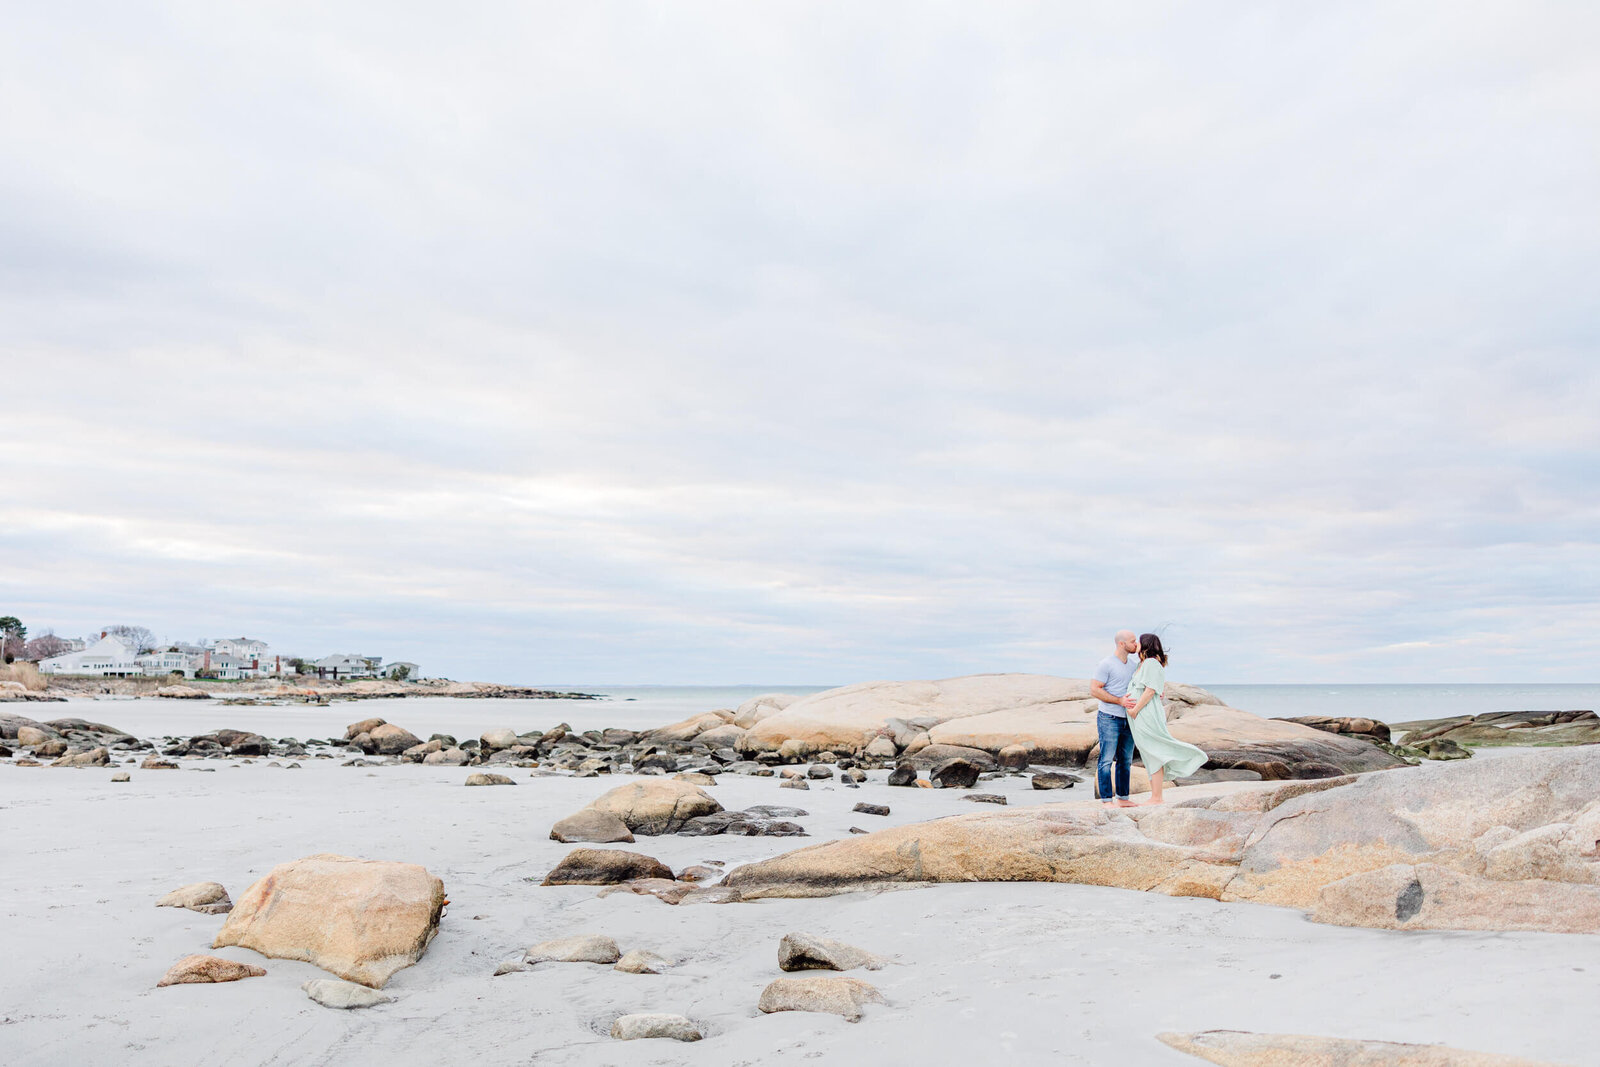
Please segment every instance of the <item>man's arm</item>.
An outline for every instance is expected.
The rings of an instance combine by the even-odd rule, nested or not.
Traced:
[[[1116,704],[1121,703],[1121,698],[1115,696],[1109,693],[1104,687],[1103,681],[1097,678],[1091,681],[1091,695],[1102,702],[1110,704]]]

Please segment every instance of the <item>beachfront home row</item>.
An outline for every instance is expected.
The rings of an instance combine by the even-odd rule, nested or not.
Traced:
[[[417,664],[407,661],[400,661],[384,664],[381,657],[350,654],[334,654],[317,661],[312,665],[319,678],[338,679],[363,678],[414,679],[420,677],[420,669]]]
[[[204,646],[174,645],[167,649],[138,653],[121,638],[103,633],[98,640],[79,650],[41,660],[38,667],[42,673],[107,677],[161,676],[178,673],[189,679],[197,676],[233,680],[296,674],[289,658],[273,653],[265,642],[242,637],[215,640]],[[421,669],[414,663],[402,661],[384,665],[381,657],[340,654],[317,661],[311,668],[321,678],[419,678]]]

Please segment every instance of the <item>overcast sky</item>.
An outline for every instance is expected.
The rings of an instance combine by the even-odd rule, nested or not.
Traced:
[[[1600,8],[1583,3],[1237,4],[143,4],[13,4],[0,53],[0,612],[67,635],[133,622],[178,639],[247,634],[308,657],[343,650],[418,661],[426,673],[530,683],[817,683],[1019,670],[1086,676],[1118,627],[1163,630],[1174,649],[1173,677],[1201,682],[1595,681],[1600,641]]]

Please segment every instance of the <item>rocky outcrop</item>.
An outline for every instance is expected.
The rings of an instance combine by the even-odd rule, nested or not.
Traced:
[[[1513,711],[1407,722],[1394,724],[1394,730],[1403,731],[1403,743],[1408,747],[1420,747],[1434,741],[1450,742],[1462,746],[1562,746],[1600,743],[1600,718],[1593,710],[1571,710],[1567,711]]]
[[[691,784],[671,779],[658,778],[633,782],[610,790],[589,805],[589,809],[614,815],[622,821],[633,834],[648,836],[676,833],[688,820],[722,811],[722,806],[700,788]]]
[[[1240,1031],[1217,1030],[1194,1033],[1160,1033],[1157,1038],[1172,1048],[1224,1067],[1553,1067],[1557,1065],[1510,1056],[1468,1051],[1437,1045],[1420,1045],[1289,1034],[1259,1034]]]
[[[842,976],[832,977],[781,978],[773,981],[763,990],[757,1008],[764,1013],[791,1011],[817,1012],[839,1015],[852,1022],[860,1021],[865,1005],[884,1003],[884,998],[873,986],[861,980]]]
[[[396,971],[418,962],[436,933],[445,898],[442,882],[417,864],[356,859],[332,854],[319,854],[277,866],[243,893],[211,947],[235,945],[255,950],[265,956],[306,961],[349,981],[380,989]]]
[[[155,692],[156,697],[171,699],[210,699],[210,694],[200,689],[181,685],[170,685],[157,688]]]
[[[740,743],[741,750],[756,754],[791,748],[794,759],[821,750],[864,754],[879,739],[891,740],[902,757],[915,756],[931,745],[980,750],[992,759],[1008,749],[1008,763],[1025,758],[1031,764],[1086,764],[1097,747],[1096,710],[1087,681],[1039,675],[999,674],[968,676],[937,681],[861,683],[805,697],[752,723]],[[1266,779],[1327,777],[1404,765],[1402,760],[1355,737],[1332,734],[1287,720],[1267,719],[1223,705],[1217,698],[1195,687],[1169,683],[1166,700],[1172,734],[1207,751],[1208,767],[1256,770]]]
[[[1369,740],[1391,741],[1391,731],[1386,723],[1366,717],[1312,716],[1285,717],[1281,721],[1294,722],[1329,733],[1357,736]]]
[[[1600,933],[1600,747],[1432,765],[1378,775],[1286,782],[1162,806],[1128,809],[1062,804],[972,814],[897,827],[812,846],[732,870],[722,884],[743,898],[815,896],[898,884],[961,881],[1057,881],[1307,908],[1318,921],[1403,929],[1517,929]]]
[[[87,751],[63,754],[49,765],[55,767],[77,767],[106,766],[111,762],[108,750],[104,747],[97,747]],[[46,744],[60,745],[61,741]],[[36,746],[36,751],[47,746]]]
[[[266,970],[260,967],[205,954],[192,954],[181,959],[171,967],[157,984],[157,988],[180,984],[222,983],[266,975]]]
[[[546,886],[565,885],[610,885],[641,878],[659,878],[671,880],[674,876],[671,868],[651,857],[638,853],[623,850],[580,848],[572,851],[553,868],[541,884]]]

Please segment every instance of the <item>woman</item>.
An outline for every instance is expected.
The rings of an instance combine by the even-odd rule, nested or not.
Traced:
[[[1125,699],[1131,731],[1150,780],[1151,798],[1147,803],[1153,805],[1163,803],[1163,786],[1166,777],[1181,778],[1191,775],[1207,761],[1207,754],[1197,747],[1176,739],[1168,730],[1161,694],[1166,682],[1164,669],[1168,659],[1158,635],[1146,633],[1139,637],[1139,666],[1129,684],[1128,694]]]

